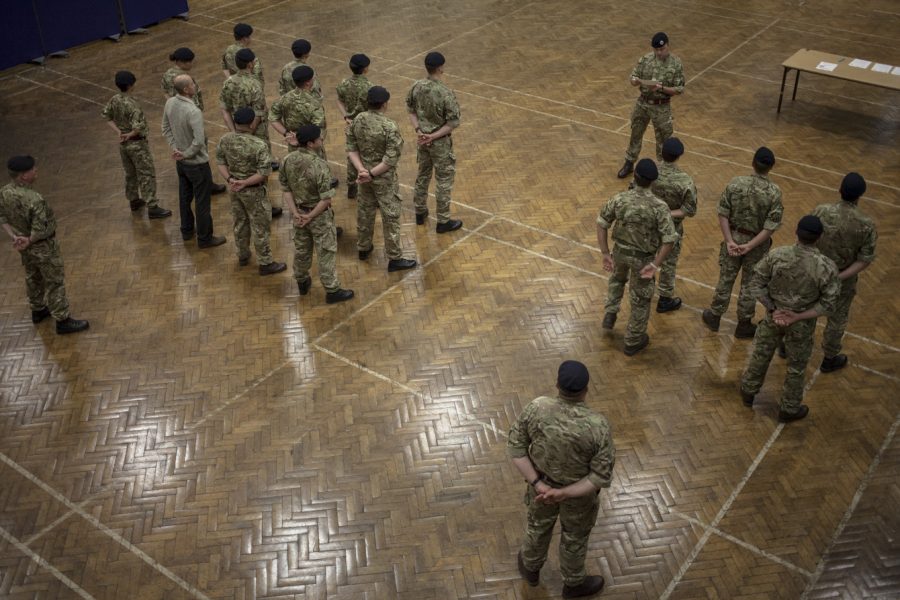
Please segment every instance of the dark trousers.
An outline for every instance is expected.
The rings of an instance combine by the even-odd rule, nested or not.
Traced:
[[[182,233],[189,233],[195,230],[195,217],[191,207],[192,200],[196,200],[196,227],[198,243],[208,242],[213,234],[213,225],[211,215],[211,197],[212,175],[208,162],[200,164],[187,164],[182,161],[176,161],[176,168],[179,180],[179,199]]]

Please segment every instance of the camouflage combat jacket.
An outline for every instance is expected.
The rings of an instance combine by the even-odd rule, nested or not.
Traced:
[[[837,269],[833,261],[822,254],[814,247],[798,244],[791,246],[784,246],[772,250],[756,264],[750,284],[750,292],[754,298],[766,295],[771,299],[777,309],[785,309],[797,312],[803,312],[812,308],[818,311],[820,315],[827,315],[833,311],[840,292],[840,281],[837,276]]]
[[[823,224],[825,230],[816,245],[817,249],[823,254],[834,261],[840,272],[857,261],[871,263],[874,259],[877,240],[877,232],[873,221],[859,209],[856,203],[842,200],[833,204],[824,204],[815,208],[812,214],[819,217]]]
[[[612,238],[618,247],[654,256],[663,244],[676,242],[678,238],[670,212],[666,204],[652,193],[649,188],[636,188],[614,195],[601,210],[597,219],[598,225],[606,230],[613,226]]]
[[[406,101],[407,112],[417,114],[420,130],[425,133],[432,133],[446,124],[456,127],[460,124],[460,109],[454,93],[440,80],[428,78],[416,81],[408,93]]]

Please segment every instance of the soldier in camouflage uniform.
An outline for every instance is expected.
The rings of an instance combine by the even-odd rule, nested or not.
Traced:
[[[12,182],[0,189],[0,225],[12,239],[12,247],[19,252],[26,275],[26,289],[31,309],[32,322],[36,324],[51,316],[56,320],[56,333],[61,334],[73,333],[89,328],[88,321],[71,318],[64,283],[64,270],[59,245],[56,239],[56,219],[46,200],[31,187],[38,176],[35,161],[31,156],[16,156],[9,159],[7,167]]]
[[[335,262],[337,247],[337,235],[331,203],[335,191],[330,184],[331,175],[328,166],[318,155],[316,146],[323,144],[320,129],[314,125],[304,125],[294,133],[300,148],[287,156],[279,175],[285,203],[292,213],[294,228],[293,238],[295,247],[294,274],[300,295],[307,295],[311,286],[309,271],[312,261],[313,247],[317,255],[320,280],[326,291],[326,302],[330,304],[349,300],[355,295],[352,290],[342,289],[335,273]]]
[[[172,212],[159,206],[156,193],[155,167],[147,138],[148,130],[146,119],[142,110],[136,101],[129,93],[133,88],[137,78],[129,71],[118,71],[115,76],[115,83],[120,91],[107,103],[101,114],[117,135],[120,156],[125,173],[126,195],[132,211],[136,211],[147,204],[149,218],[156,219],[171,216]]]
[[[823,338],[824,357],[820,369],[824,374],[845,367],[849,359],[841,352],[841,341],[848,321],[850,307],[856,292],[858,274],[867,268],[875,258],[877,232],[873,221],[858,208],[859,198],[865,193],[866,185],[864,178],[857,173],[851,172],[843,180],[840,188],[841,202],[817,206],[812,214],[820,218],[824,227],[824,232],[817,245],[817,249],[836,264],[841,285],[840,293],[833,311],[829,314]]]
[[[348,129],[346,146],[348,155],[358,172],[357,182],[360,187],[357,209],[358,236],[357,241],[359,260],[367,260],[373,249],[373,234],[376,206],[381,213],[384,240],[389,272],[414,268],[418,264],[415,260],[403,258],[400,235],[400,222],[401,202],[396,168],[399,162],[403,146],[403,140],[396,123],[386,116],[390,93],[382,86],[373,86],[367,93],[367,110],[356,117]]]
[[[771,245],[771,236],[780,226],[783,214],[782,195],[779,187],[769,179],[768,174],[775,163],[774,153],[764,146],[756,151],[753,161],[754,175],[733,178],[723,193],[718,206],[718,218],[723,237],[719,256],[720,274],[710,308],[703,311],[702,320],[711,331],[718,331],[721,317],[727,310],[730,303],[732,289],[738,274],[742,272],[737,310],[738,322],[734,335],[739,339],[753,338],[756,327],[752,322],[755,309],[755,300],[748,287],[754,267],[766,254]]]
[[[686,217],[694,217],[697,209],[697,191],[691,177],[677,166],[676,162],[684,152],[683,143],[677,138],[669,138],[663,144],[662,154],[663,160],[659,168],[659,177],[652,184],[651,191],[668,205],[678,238],[671,251],[667,256],[660,269],[658,284],[659,297],[656,310],[659,314],[679,309],[683,301],[674,295],[677,262],[682,246],[682,240],[684,235],[683,222]]]
[[[236,74],[241,68],[237,65],[236,58],[237,52],[244,48],[249,48],[252,42],[251,38],[253,31],[252,26],[243,23],[239,23],[233,28],[235,43],[227,47],[222,56],[221,67],[226,80],[229,76]],[[262,66],[260,61],[254,61],[252,68],[252,74],[259,82],[262,88],[265,89],[265,84]]]
[[[417,135],[417,154],[418,172],[415,184],[414,199],[417,225],[425,224],[428,213],[427,203],[428,189],[433,171],[436,184],[437,233],[446,233],[462,228],[462,221],[450,218],[451,191],[455,175],[456,158],[453,149],[451,134],[460,124],[460,109],[454,94],[441,80],[444,71],[445,57],[438,52],[429,52],[424,59],[428,77],[414,83],[407,96],[406,103],[409,117]]]
[[[685,84],[682,61],[670,53],[667,34],[658,31],[651,40],[652,51],[641,58],[631,74],[630,82],[632,86],[640,87],[641,94],[635,105],[631,118],[631,135],[623,166],[618,173],[618,178],[625,178],[632,172],[634,163],[639,156],[642,143],[642,139],[648,123],[652,121],[656,138],[656,150],[657,160],[661,159],[662,143],[673,134],[673,121],[670,102],[672,97],[683,93]]]
[[[356,116],[367,109],[367,94],[372,84],[366,76],[371,60],[364,54],[355,54],[350,58],[349,65],[353,75],[343,80],[337,87],[337,102],[345,123],[345,133]],[[347,197],[351,199],[356,198],[358,191],[356,180],[358,173],[348,157],[347,164]]]
[[[283,136],[291,152],[299,147],[294,135],[295,131],[300,127],[306,125],[315,125],[320,128],[323,141],[326,137],[326,122],[324,106],[321,101],[312,93],[312,83],[315,77],[313,68],[304,65],[295,68],[292,74],[295,84],[295,88],[275,101],[269,112],[269,120],[276,131]],[[327,164],[327,156],[323,144],[318,146],[317,153]],[[332,178],[332,183],[335,187],[338,183],[336,178]]]
[[[657,167],[651,159],[642,159],[637,166],[634,179],[635,187],[615,195],[601,210],[597,219],[598,240],[603,259],[603,268],[610,273],[605,311],[602,327],[610,331],[615,324],[626,284],[629,283],[631,312],[626,331],[624,352],[628,357],[636,354],[649,344],[649,336],[646,332],[650,314],[650,305],[654,291],[654,275],[666,258],[678,238],[668,206],[651,192],[650,186],[658,177]],[[612,238],[616,244],[611,254],[608,245],[608,230],[615,222]]]
[[[278,86],[278,90],[280,97],[295,89],[296,85],[293,76],[294,70],[299,66],[308,66],[306,62],[311,51],[311,46],[310,42],[304,39],[298,39],[293,42],[291,47],[295,60],[285,64],[281,71]],[[318,78],[314,74],[310,91],[321,102],[325,101],[322,91]]]
[[[541,396],[529,403],[510,430],[507,448],[514,465],[528,483],[524,500],[528,508],[524,543],[518,555],[518,571],[531,586],[538,586],[541,567],[545,562],[555,523],[558,517],[561,524],[559,562],[564,584],[562,597],[569,598],[589,596],[600,592],[604,584],[603,576],[587,576],[584,565],[590,533],[595,523],[599,508],[599,489],[610,486],[615,462],[615,449],[607,418],[584,405],[590,374],[583,363],[569,360],[562,363],[558,369],[557,397]]]
[[[240,267],[249,263],[251,236],[255,246],[260,275],[271,275],[285,270],[287,264],[273,261],[269,243],[271,217],[271,206],[267,198],[266,182],[271,170],[271,156],[264,142],[252,134],[252,125],[257,116],[253,109],[245,107],[237,110],[233,116],[235,132],[225,134],[220,140],[215,153],[218,169],[231,188],[231,202],[236,246]]]
[[[834,262],[820,253],[814,246],[824,230],[819,217],[808,215],[800,220],[797,227],[797,245],[773,249],[756,265],[749,291],[767,308],[767,315],[759,324],[755,334],[753,349],[741,381],[741,396],[745,406],[752,407],[755,396],[761,388],[770,362],[777,346],[783,340],[786,347],[788,364],[780,405],[779,421],[786,422],[804,418],[810,410],[802,403],[805,370],[813,348],[816,317],[833,312],[840,292],[840,283]]]

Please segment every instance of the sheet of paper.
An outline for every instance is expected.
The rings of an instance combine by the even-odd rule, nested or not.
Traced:
[[[872,71],[882,73],[888,73],[892,71],[892,66],[885,64],[877,63],[872,67]]]
[[[836,69],[838,65],[835,63],[833,63],[822,61],[816,67],[817,70],[829,71],[830,72]]]
[[[850,67],[866,69],[872,64],[871,61],[860,59],[853,59],[849,64]]]
[[[893,68],[892,73],[894,75],[900,75],[900,66],[898,66]]]

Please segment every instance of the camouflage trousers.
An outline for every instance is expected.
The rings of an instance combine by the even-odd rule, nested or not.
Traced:
[[[239,259],[249,259],[251,237],[256,251],[257,261],[260,266],[271,264],[273,260],[270,243],[271,206],[267,198],[266,186],[262,185],[257,187],[246,188],[238,193],[230,193],[235,243]]]
[[[451,136],[446,136],[435,141],[429,146],[418,146],[417,153],[418,174],[415,182],[414,201],[416,214],[424,214],[427,210],[428,190],[433,171],[435,180],[436,214],[438,223],[445,223],[450,220],[450,213],[451,193],[455,175],[456,158],[453,150]]]
[[[26,276],[26,289],[31,311],[37,311],[47,307],[55,320],[60,321],[69,317],[69,306],[64,284],[64,268],[58,242],[52,238],[32,243],[25,251],[20,253]]]
[[[401,200],[398,193],[399,188],[395,170],[391,170],[387,173],[377,177],[372,182],[360,184],[357,201],[357,246],[359,251],[367,251],[373,247],[373,237],[376,207],[381,214],[386,257],[390,260],[402,258],[402,251],[400,233]]]
[[[719,259],[720,275],[713,297],[710,308],[713,313],[719,316],[723,315],[728,309],[734,283],[739,273],[742,274],[737,306],[737,314],[738,320],[751,320],[755,313],[756,299],[750,295],[749,286],[755,266],[767,253],[771,245],[771,239],[755,248],[745,255],[735,257],[729,256],[725,242],[721,242]],[[748,240],[740,241],[736,233],[735,242],[744,243],[749,240],[750,236],[746,236]]]
[[[855,275],[841,282],[841,290],[833,312],[828,316],[823,337],[823,348],[825,357],[832,358],[840,353],[842,346],[842,340],[849,318],[850,307],[855,296],[858,277]]]
[[[262,119],[257,126],[253,133],[254,136],[264,141],[270,153],[271,153],[271,143],[269,135],[269,124],[267,119]]]
[[[758,393],[762,386],[774,352],[783,339],[787,355],[787,367],[780,405],[782,411],[791,414],[798,412],[803,396],[805,372],[813,347],[816,319],[809,319],[796,322],[787,327],[781,327],[773,321],[770,313],[758,323],[753,344],[753,349],[742,377],[741,384],[741,391],[754,395]]]
[[[677,262],[682,248],[682,233],[679,231],[679,238],[674,244],[672,249],[664,261],[659,271],[658,282],[658,292],[660,297],[674,298]]]
[[[155,168],[152,154],[147,139],[141,140],[131,140],[119,145],[120,156],[125,175],[126,198],[132,202],[142,198],[150,208],[157,206]]]
[[[525,494],[524,502],[528,508],[525,535],[522,548],[522,557],[526,568],[532,571],[539,571],[546,559],[555,523],[559,517],[561,529],[559,552],[560,571],[565,585],[574,586],[581,584],[586,577],[585,560],[590,533],[595,523],[599,509],[599,501],[597,493],[565,500],[558,504],[542,504],[534,501],[535,493],[530,484]]]
[[[318,267],[320,280],[326,292],[334,292],[340,289],[340,282],[336,275],[336,265],[337,239],[333,211],[329,208],[304,227],[294,227],[293,238],[295,248],[294,267],[294,277],[298,282],[306,280],[309,276],[314,249],[318,259]],[[310,210],[301,208],[301,212]]]
[[[647,264],[653,260],[654,256],[649,254],[644,257],[634,257],[625,255],[616,245],[613,250],[614,268],[608,283],[608,292],[605,307],[605,313],[618,313],[624,293],[626,283],[628,283],[631,311],[624,339],[625,346],[632,346],[637,344],[646,332],[650,315],[650,307],[655,288],[655,279],[642,279],[639,272]]]
[[[358,172],[355,166],[350,159],[348,154],[347,161],[347,173],[346,182],[348,186],[355,184],[358,176]],[[345,129],[345,136],[349,129],[349,125]]]
[[[642,145],[643,136],[648,124],[652,121],[656,138],[656,153],[657,161],[661,160],[663,142],[673,135],[673,121],[670,104],[653,105],[639,99],[636,103],[631,116],[631,134],[629,143],[626,153],[626,159],[633,162],[638,159]]]

